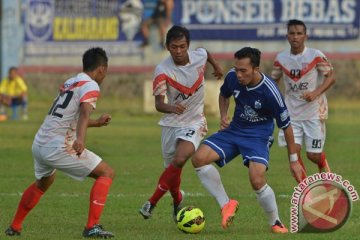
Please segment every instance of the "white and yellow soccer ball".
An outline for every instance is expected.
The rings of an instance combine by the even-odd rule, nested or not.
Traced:
[[[194,233],[192,234],[198,233],[204,228],[205,224],[205,220],[203,212],[200,209],[193,206],[183,207],[178,213],[177,216],[177,225],[178,229],[186,233]]]

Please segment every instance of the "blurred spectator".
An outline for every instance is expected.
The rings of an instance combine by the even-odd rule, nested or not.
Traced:
[[[22,120],[28,120],[27,105],[27,93],[28,89],[24,81],[19,74],[17,67],[9,67],[8,77],[3,79],[0,84],[0,113],[2,121],[7,119],[5,108],[4,106],[12,108],[12,113],[11,118],[16,119],[18,118],[17,114],[17,110],[20,105],[22,109]]]
[[[147,18],[145,17],[142,23],[141,28],[142,33],[144,38],[144,41],[141,46],[144,47],[148,45],[149,45],[149,43],[150,27],[154,24],[158,27],[160,40],[160,45],[162,49],[165,49],[164,41],[166,32],[172,21],[172,13],[174,6],[174,1],[172,0],[158,0],[154,9],[151,15]]]
[[[144,6],[141,0],[125,0],[127,1],[123,2],[121,6],[119,15],[121,23],[122,31],[125,35],[127,41],[132,41],[137,33],[138,33],[142,22],[143,17],[142,16]]]

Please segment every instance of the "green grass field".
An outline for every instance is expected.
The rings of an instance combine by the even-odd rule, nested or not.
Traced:
[[[359,239],[360,215],[360,201],[354,202],[352,214],[348,222],[338,231],[325,234],[288,234],[279,236],[270,233],[266,218],[257,202],[248,180],[247,169],[243,167],[239,158],[220,171],[226,189],[230,197],[238,199],[240,203],[239,210],[232,227],[225,231],[220,226],[221,219],[218,205],[202,186],[190,164],[186,165],[182,177],[182,188],[186,193],[185,205],[194,205],[203,210],[206,218],[206,225],[204,231],[196,235],[184,234],[177,229],[172,220],[171,198],[167,195],[159,202],[152,219],[144,221],[138,213],[138,209],[154,190],[159,176],[163,169],[160,147],[160,129],[157,124],[160,114],[148,115],[141,114],[141,101],[126,102],[115,99],[100,99],[94,117],[104,112],[110,112],[113,116],[112,122],[108,127],[89,129],[87,139],[87,147],[98,154],[116,170],[117,176],[112,186],[102,218],[102,223],[106,229],[114,232],[117,239],[282,239]],[[0,157],[1,161],[0,180],[0,239],[6,238],[3,232],[8,226],[15,211],[22,192],[34,179],[31,146],[33,138],[51,103],[51,98],[45,97],[33,100],[30,105],[30,119],[25,122],[21,121],[17,122],[12,121],[0,122]],[[54,185],[43,197],[35,209],[29,215],[23,225],[22,239],[80,239],[82,231],[87,219],[89,193],[93,180],[89,178],[83,182],[76,182],[58,171]],[[330,116],[327,125],[327,134],[326,151],[332,170],[347,179],[360,191],[360,180],[358,172],[360,168],[360,101],[337,101],[330,99]],[[268,182],[275,191],[281,218],[286,225],[290,228],[290,201],[295,183],[289,172],[286,150],[278,147],[276,142],[271,151],[270,169],[267,176]],[[209,133],[216,131],[218,126],[217,117],[208,117],[209,125]],[[307,161],[308,173],[314,174],[317,168]]]

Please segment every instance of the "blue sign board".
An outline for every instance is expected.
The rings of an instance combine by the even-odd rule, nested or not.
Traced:
[[[191,32],[191,40],[248,41],[271,41],[284,40],[286,33],[286,24],[289,19],[301,19],[307,24],[309,38],[313,40],[346,40],[359,38],[360,10],[360,1],[352,0],[244,0],[176,0],[172,16],[173,23],[187,27]],[[75,1],[61,0],[24,0],[23,20],[25,32],[25,55],[62,54],[77,54],[81,50],[80,46],[96,42],[100,42],[108,48],[112,54],[125,55],[141,54],[140,45],[143,39],[140,29],[142,19],[151,15],[152,8],[156,5],[156,0],[79,0]]]
[[[219,1],[217,0],[183,0],[176,2],[174,14],[174,22],[185,26],[191,30],[191,35],[193,40],[204,40],[208,39],[217,40],[276,40],[283,39],[286,34],[286,22],[291,19],[298,19],[304,21],[307,26],[310,39],[317,40],[352,39],[359,38],[360,8],[360,1],[354,0],[298,0],[254,0],[250,1],[228,0]]]

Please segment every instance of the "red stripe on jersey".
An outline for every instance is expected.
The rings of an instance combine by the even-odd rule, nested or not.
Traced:
[[[332,65],[327,61],[323,61],[325,62],[321,62],[317,64],[317,66],[319,70],[324,76],[328,74],[329,74],[329,71],[330,73],[332,69]]]
[[[165,74],[164,73],[157,76],[156,77],[153,83],[153,91],[162,81],[166,81],[168,84],[176,89],[181,92],[188,95],[193,94],[200,85],[202,82],[204,78],[204,73],[202,70],[199,75],[197,80],[195,82],[191,88],[185,86],[177,82],[173,79]]]
[[[99,97],[100,93],[99,91],[91,91],[87,92],[80,100],[80,103],[93,98],[95,99]]]
[[[71,90],[77,87],[81,87],[82,86],[88,82],[90,81],[82,80],[84,81],[80,81],[76,82],[68,87],[69,88],[65,88],[64,84],[60,87],[60,91],[62,92],[66,90]]]
[[[159,82],[154,82],[153,85],[153,92],[154,92],[156,91],[154,90],[159,91],[159,89],[166,89],[166,80],[162,80]],[[155,85],[156,84],[158,85]]]
[[[301,77],[305,75],[315,67],[318,63],[323,63],[327,61],[322,58],[322,57],[319,56],[315,58],[314,57],[313,61],[308,64],[306,68],[302,69],[300,74],[300,78],[296,76],[291,77],[290,70],[289,70],[282,65],[279,61],[275,61],[274,66],[276,66],[281,67],[281,68],[286,75],[295,82],[296,82],[301,79]]]
[[[165,95],[166,93],[166,89],[162,91],[158,94],[161,95]]]

